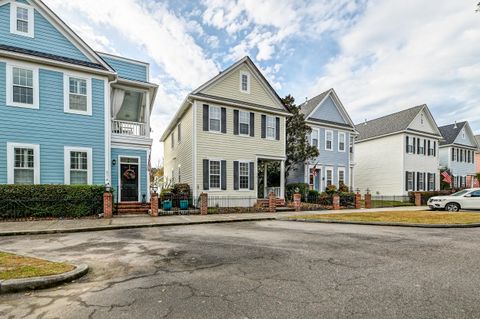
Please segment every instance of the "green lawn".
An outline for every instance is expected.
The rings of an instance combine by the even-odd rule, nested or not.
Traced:
[[[480,223],[480,213],[475,213],[459,212],[455,213],[428,211],[397,211],[393,212],[379,212],[357,213],[324,214],[306,215],[302,215],[289,217],[295,219],[303,219],[325,221],[343,221],[366,222],[383,222],[387,223],[391,222],[396,223],[425,224],[469,224]]]
[[[74,266],[64,263],[57,263],[35,258],[21,256],[4,252],[0,252],[0,280],[16,279],[46,276],[64,273],[73,270]]]
[[[414,203],[412,203],[408,201],[403,201],[383,200],[372,200],[372,207],[376,208],[387,207],[399,207],[410,206],[414,206]],[[365,202],[363,199],[361,202],[363,207],[365,206]]]

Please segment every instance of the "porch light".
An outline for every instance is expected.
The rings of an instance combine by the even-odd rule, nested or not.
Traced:
[[[294,193],[299,193],[300,191],[300,190],[297,186],[294,191],[296,192]]]
[[[110,184],[108,183],[106,183],[105,186],[105,191],[107,192],[111,192],[112,189]]]
[[[158,186],[155,185],[151,187],[151,192],[155,194],[156,194],[158,190]]]
[[[115,166],[116,165],[116,161],[114,158],[112,161],[112,165]]]

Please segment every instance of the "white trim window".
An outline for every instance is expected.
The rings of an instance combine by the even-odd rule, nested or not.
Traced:
[[[209,189],[212,190],[220,190],[221,186],[221,161],[219,160],[210,160],[209,163]]]
[[[325,150],[332,151],[333,151],[333,131],[329,130],[326,130],[325,133]]]
[[[327,187],[331,185],[333,185],[333,168],[326,168],[325,172],[325,176],[326,186]]]
[[[418,154],[425,154],[425,146],[424,148],[425,143],[424,141],[426,140],[419,139]]]
[[[7,71],[6,80],[7,88],[6,93],[7,101],[7,105],[11,106],[38,109],[39,107],[39,91],[38,68],[23,64],[7,64]]]
[[[425,186],[424,182],[425,178],[425,173],[419,173],[418,176],[419,177],[418,180],[418,190],[425,191]]]
[[[408,138],[407,153],[409,154],[413,154],[415,150],[414,144],[415,138],[413,137],[406,137]]]
[[[67,185],[92,185],[93,181],[92,170],[92,148],[74,147],[64,147],[64,171],[65,169],[64,183]]]
[[[407,172],[407,187],[408,191],[413,191],[414,189],[414,172]]]
[[[429,173],[428,176],[428,191],[435,191],[435,174],[431,173]]]
[[[319,148],[319,137],[320,133],[319,129],[313,129],[312,131],[310,144],[314,147]]]
[[[250,182],[249,178],[250,176],[250,162],[239,162],[239,189],[242,190],[249,190]]]
[[[266,138],[268,139],[272,139],[272,140],[276,139],[276,118],[271,116],[266,116]]]
[[[209,131],[214,132],[221,132],[221,108],[217,106],[210,106],[209,109]]]
[[[239,133],[240,135],[249,136],[250,134],[250,113],[248,112],[243,111],[239,111]]]
[[[241,71],[240,74],[240,91],[244,93],[250,94],[250,74],[247,72]]]
[[[40,146],[37,144],[29,144],[7,143],[7,180],[8,184],[40,184]]]
[[[345,168],[338,168],[337,173],[338,187],[342,186],[341,185],[341,184],[346,185],[346,172]]]
[[[64,112],[82,115],[92,115],[92,97],[91,79],[76,75],[72,75],[64,74]]]
[[[13,1],[10,4],[10,32],[13,34],[34,38],[34,8],[31,6]]]
[[[338,145],[338,151],[341,152],[345,152],[346,150],[346,133],[344,132],[339,132],[338,135],[338,140],[339,138]]]

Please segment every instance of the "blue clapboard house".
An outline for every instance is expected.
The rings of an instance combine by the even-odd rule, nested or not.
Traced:
[[[94,51],[40,0],[0,1],[0,184],[80,184],[111,185],[115,190],[115,200],[119,202],[138,202],[149,197],[149,159],[152,141],[150,137],[150,116],[158,86],[149,82],[149,65],[143,62]]]

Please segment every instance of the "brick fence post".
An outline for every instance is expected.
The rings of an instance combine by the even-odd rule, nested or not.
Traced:
[[[276,203],[277,199],[275,194],[276,193],[272,192],[268,195],[269,205],[269,212],[274,213],[276,212]]]
[[[103,197],[103,213],[104,218],[109,219],[113,217],[113,197],[111,192],[104,192]]]
[[[336,195],[333,195],[333,210],[339,210],[340,208],[340,196],[338,194],[334,194]]]
[[[421,193],[417,192],[415,194],[414,192],[415,200],[415,206],[422,206],[422,198]]]
[[[207,215],[208,213],[208,194],[206,193],[201,193],[200,196],[200,211],[201,215]]]
[[[152,192],[154,193],[151,193],[150,204],[151,208],[150,211],[150,215],[153,217],[158,217],[159,213],[159,204],[158,195],[156,192]]]
[[[296,212],[299,212],[301,209],[301,194],[297,193],[296,192],[293,196],[294,202],[294,207]]]
[[[368,192],[367,192],[364,197],[365,201],[365,208],[368,209],[372,208],[372,198],[370,193]]]
[[[355,195],[355,209],[361,209],[361,195],[358,191]]]

